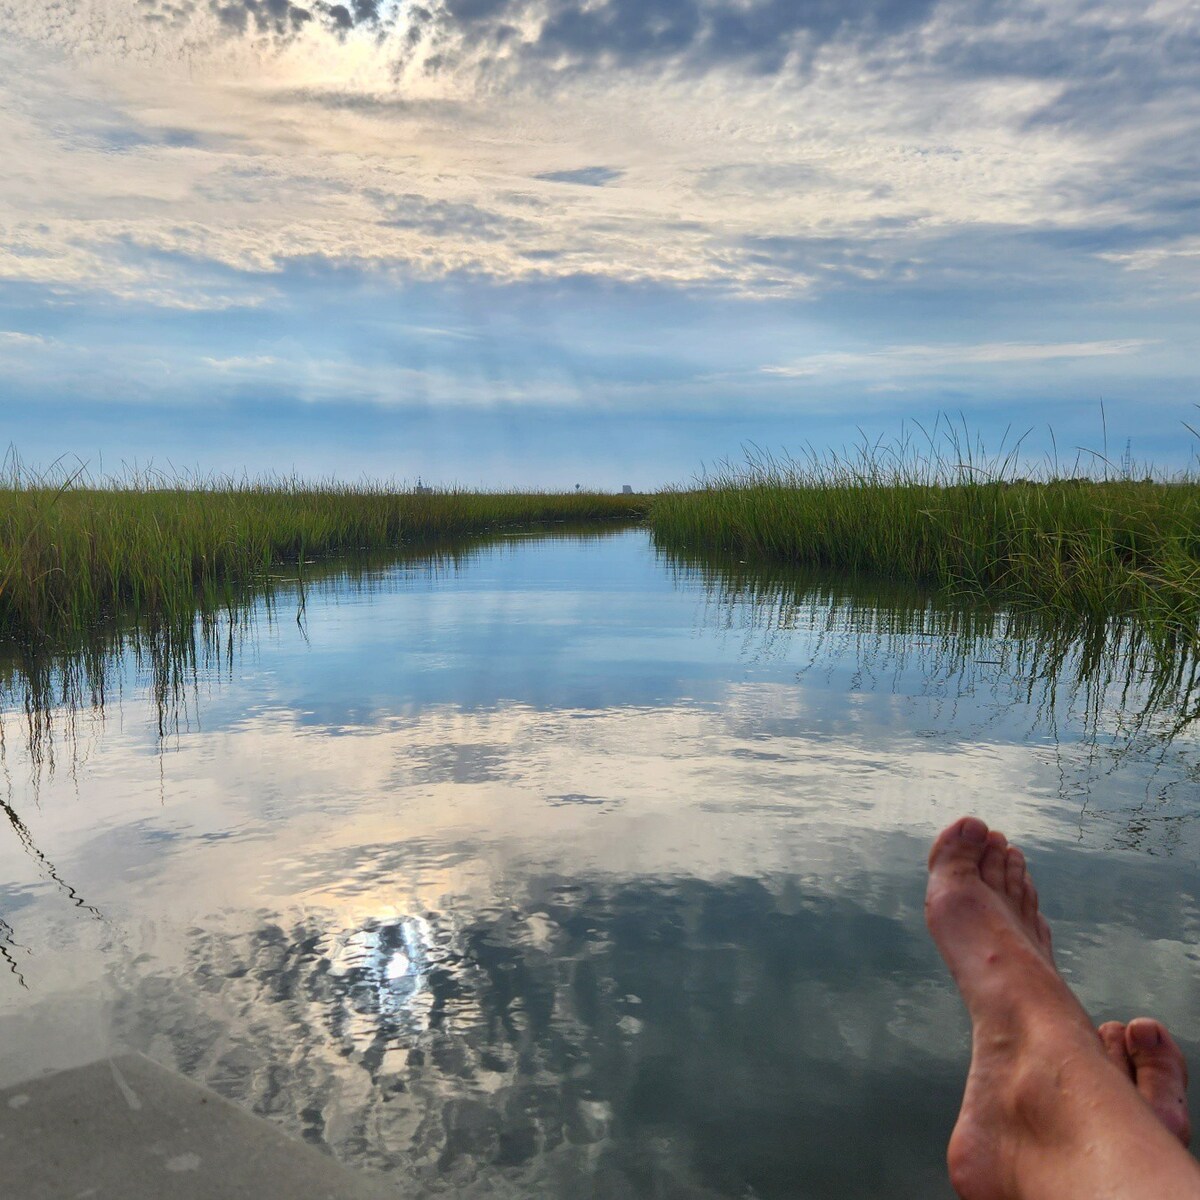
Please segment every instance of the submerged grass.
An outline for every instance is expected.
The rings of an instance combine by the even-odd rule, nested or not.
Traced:
[[[293,480],[243,481],[214,480],[184,485],[153,479],[118,480],[101,486],[71,475],[53,481],[31,476],[13,466],[0,484],[0,636],[35,641],[68,639],[118,617],[167,625],[189,624],[198,609],[230,608],[280,564],[298,564],[325,555],[395,547],[548,522],[637,520],[648,506],[644,497],[595,493],[486,493],[464,490],[412,491],[372,485],[309,484]]]
[[[965,598],[981,598],[1094,619],[1132,617],[1165,635],[1195,638],[1200,627],[1200,482],[1192,477],[1156,478],[1126,469],[1098,477],[1060,477],[1048,469],[1042,478],[1017,477],[1015,452],[995,461],[979,453],[960,454],[961,442],[951,440],[948,452],[938,453],[931,437],[917,454],[910,441],[893,447],[867,446],[852,456],[812,456],[800,462],[756,456],[739,468],[725,467],[695,488],[659,494],[649,517],[659,546],[722,550],[746,558],[829,568],[930,585]]]

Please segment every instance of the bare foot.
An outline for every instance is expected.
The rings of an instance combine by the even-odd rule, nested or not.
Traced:
[[[947,1151],[951,1180],[959,1194],[977,1200],[1017,1196],[1015,1173],[1018,1137],[1008,1135],[1018,1098],[1020,1066],[1031,1042],[1042,1036],[1039,1027],[1054,1024],[1094,1042],[1096,1034],[1084,1012],[1054,967],[1048,929],[1038,910],[1037,896],[1020,851],[1009,847],[1004,836],[970,816],[957,821],[938,836],[931,850],[925,908],[928,927],[967,1005],[973,1026],[972,1059],[963,1104]]]
[[[1186,1147],[1190,1142],[1190,1124],[1187,1103],[1188,1072],[1183,1052],[1162,1024],[1150,1018],[1138,1018],[1126,1024],[1112,1020],[1100,1026],[1098,1032],[1108,1057],[1122,1074],[1130,1080],[1164,1126]]]
[[[1122,1031],[1132,1069],[1113,1070],[1112,1029],[1098,1037],[1087,1015],[1054,966],[1049,927],[1038,912],[1038,898],[1021,852],[977,818],[957,820],[937,837],[930,854],[926,909],[928,926],[967,1005],[972,1022],[972,1060],[962,1107],[947,1153],[952,1183],[965,1200],[1066,1200],[1070,1197],[1200,1197],[1200,1171],[1176,1141],[1184,1131],[1178,1101],[1182,1077],[1174,1043],[1150,1036],[1166,1033],[1154,1022],[1134,1021]]]

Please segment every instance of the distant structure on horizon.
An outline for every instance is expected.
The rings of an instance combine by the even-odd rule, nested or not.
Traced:
[[[422,484],[422,483],[419,477],[414,489],[414,494],[423,495],[432,494],[434,490],[433,488]]]
[[[632,486],[628,484],[624,484],[622,487],[622,494],[630,495],[633,494],[633,490]]]

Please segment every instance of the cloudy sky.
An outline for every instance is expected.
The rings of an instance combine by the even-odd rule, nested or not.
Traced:
[[[954,412],[995,448],[1009,426],[1040,454],[1053,428],[1061,457],[1102,445],[1101,401],[1111,452],[1182,466],[1192,453],[1200,380],[1200,2],[1186,0],[404,0],[0,0],[0,434],[35,464],[66,454],[113,471],[123,462],[206,470],[385,476],[490,485],[653,485],[682,480],[749,443],[795,451],[900,431],[901,422]]]

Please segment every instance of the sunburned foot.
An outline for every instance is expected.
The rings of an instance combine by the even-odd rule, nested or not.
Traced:
[[[1186,1133],[1186,1112],[1180,1103],[1182,1057],[1166,1038],[1149,1047],[1150,1033],[1166,1034],[1155,1022],[1134,1021],[1122,1029],[1128,1062],[1118,1064],[1113,1026],[1099,1034],[1054,965],[1049,927],[1039,913],[1037,894],[1020,851],[976,818],[962,818],[938,835],[930,854],[926,910],[928,926],[966,1002],[972,1022],[972,1061],[962,1107],[947,1153],[953,1184],[965,1200],[1007,1200],[1020,1197],[1100,1194],[1078,1164],[1090,1161],[1094,1169],[1109,1153],[1095,1154],[1097,1138],[1111,1139],[1114,1154],[1125,1136],[1138,1147],[1120,1160],[1130,1162],[1131,1190],[1112,1190],[1112,1196],[1150,1196],[1142,1187],[1156,1171],[1135,1176],[1131,1165],[1147,1153],[1164,1171],[1170,1195],[1200,1196],[1189,1160],[1153,1119],[1134,1086],[1177,1138]],[[1173,1173],[1182,1172],[1184,1192],[1175,1193]]]
[[[1190,1141],[1190,1125],[1187,1104],[1188,1073],[1183,1053],[1165,1027],[1158,1021],[1148,1018],[1138,1018],[1126,1024],[1113,1021],[1100,1025],[1098,1032],[1107,1055],[1124,1077],[1129,1078],[1163,1125],[1186,1147]]]

